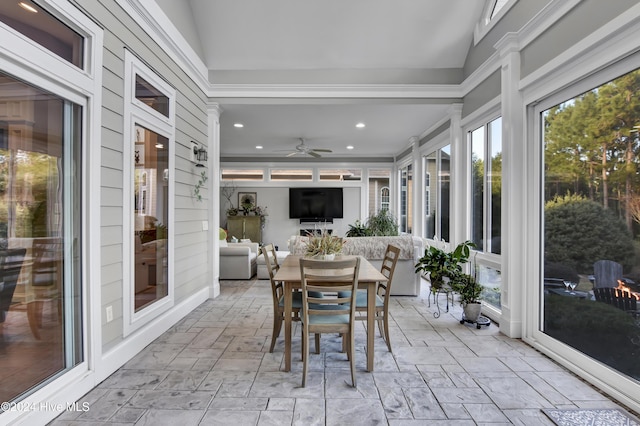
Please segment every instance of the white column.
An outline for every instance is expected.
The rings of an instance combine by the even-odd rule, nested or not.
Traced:
[[[450,244],[453,248],[460,242],[465,241],[468,234],[468,227],[467,190],[469,172],[466,139],[463,134],[461,121],[462,119],[462,104],[452,104],[449,112],[450,120],[450,138],[451,152],[450,175],[450,186],[451,190],[450,197]]]
[[[219,271],[219,239],[220,217],[220,210],[219,206],[220,200],[220,123],[219,121],[222,110],[218,103],[207,105],[208,115],[208,170],[209,176],[210,194],[208,210],[209,232],[209,251],[213,257],[210,261],[209,276],[211,280],[211,286],[210,297],[215,298],[220,294]]]
[[[419,137],[414,136],[410,138],[410,145],[412,149],[412,159],[413,181],[412,188],[408,188],[412,193],[413,204],[412,209],[413,222],[412,225],[412,234],[416,236],[423,236],[423,209],[422,194],[424,190],[423,185],[424,184],[423,171],[421,165],[419,149]]]
[[[518,87],[520,79],[521,68],[520,55],[517,34],[508,32],[495,46],[501,57],[501,102],[502,124],[502,165],[501,252],[502,272],[501,302],[502,314],[499,329],[506,335],[513,338],[520,338],[523,334],[523,322],[526,305],[523,300],[525,293],[523,287],[527,280],[525,271],[527,251],[526,246],[526,233],[527,214],[525,194],[527,189],[525,177],[527,166],[525,161],[526,137],[524,130],[525,109],[522,94]]]

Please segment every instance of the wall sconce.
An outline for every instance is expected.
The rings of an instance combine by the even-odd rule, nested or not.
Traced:
[[[208,155],[207,150],[203,147],[199,146],[198,142],[191,141],[192,148],[191,157],[192,162],[194,162],[196,167],[205,167],[205,163],[206,163],[208,159]]]

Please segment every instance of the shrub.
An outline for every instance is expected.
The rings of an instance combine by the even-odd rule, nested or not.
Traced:
[[[566,265],[548,262],[545,262],[544,269],[544,276],[546,277],[564,279],[562,280],[579,283],[580,282],[580,278],[576,271],[571,267]]]
[[[592,273],[593,265],[597,260],[606,259],[615,261],[628,268],[633,262],[634,251],[632,235],[627,229],[623,221],[597,203],[577,196],[557,197],[545,205],[545,262],[557,263],[562,264],[574,269],[579,273]]]

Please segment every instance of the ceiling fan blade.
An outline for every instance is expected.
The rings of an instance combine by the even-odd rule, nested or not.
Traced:
[[[315,149],[311,149],[314,151],[319,152],[325,152],[330,153],[333,151],[329,149],[319,149],[313,148]]]
[[[313,151],[308,151],[307,153],[312,156],[316,158],[320,158],[322,156]]]
[[[291,157],[296,155],[297,154],[299,153],[297,152],[291,152],[285,156],[287,157]]]

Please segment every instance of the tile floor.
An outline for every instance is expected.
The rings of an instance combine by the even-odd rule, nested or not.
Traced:
[[[51,425],[87,425],[104,424],[127,425],[279,425],[553,425],[541,408],[614,408],[618,405],[560,366],[522,342],[500,334],[495,324],[478,330],[472,324],[459,324],[461,310],[457,305],[437,319],[433,318],[434,306],[428,307],[427,292],[420,297],[393,297],[391,309],[392,323],[390,331],[394,352],[390,354],[376,330],[375,372],[365,372],[365,322],[358,321],[357,390],[350,386],[349,365],[337,337],[322,336],[320,355],[312,354],[307,388],[300,388],[301,372],[299,330],[295,329],[292,373],[283,372],[283,336],[279,340],[273,353],[268,352],[272,322],[269,281],[265,280],[222,281],[220,297],[204,303],[79,401],[91,404],[88,412],[63,413]]]

